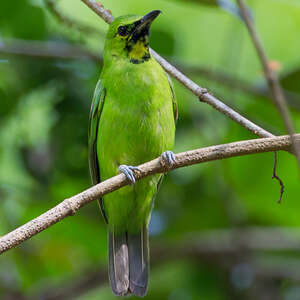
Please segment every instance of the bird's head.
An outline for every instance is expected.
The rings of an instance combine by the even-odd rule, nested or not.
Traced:
[[[142,17],[140,16],[132,15],[122,16],[117,18],[111,23],[106,37],[104,54],[105,60],[112,59],[128,59],[132,63],[136,64],[141,63],[146,61],[150,59],[149,46],[149,35],[150,27],[153,21],[162,11],[154,10]]]

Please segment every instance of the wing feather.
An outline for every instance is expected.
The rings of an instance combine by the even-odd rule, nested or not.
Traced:
[[[177,104],[176,97],[174,89],[173,84],[169,75],[166,72],[169,83],[171,91],[172,96],[173,110],[174,117],[175,123],[177,122],[178,118],[178,108]]]
[[[102,84],[100,78],[96,86],[93,97],[91,106],[89,119],[88,138],[88,150],[89,164],[90,174],[92,181],[94,185],[101,181],[99,163],[97,153],[97,146],[98,130],[100,119],[104,104],[105,99],[106,91]],[[106,222],[107,222],[107,217],[105,212],[103,203],[102,199],[99,199],[99,203],[101,211]]]

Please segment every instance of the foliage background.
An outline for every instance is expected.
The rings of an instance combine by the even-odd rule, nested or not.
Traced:
[[[57,7],[62,14],[95,28],[101,32],[93,33],[81,32],[58,21],[40,0],[23,0],[18,2],[3,0],[0,5],[0,231],[2,235],[49,209],[65,198],[77,193],[90,186],[87,161],[87,129],[89,109],[92,93],[101,70],[101,60],[86,58],[52,58],[11,54],[3,50],[5,45],[21,40],[51,42],[60,47],[67,43],[75,47],[81,47],[100,57],[107,25],[80,1],[68,0],[57,1]],[[220,232],[232,233],[234,228],[255,228],[262,233],[271,227],[288,229],[300,237],[299,198],[299,177],[295,158],[286,153],[280,153],[278,171],[285,184],[285,192],[282,204],[278,206],[279,186],[272,179],[273,155],[269,153],[207,163],[174,171],[168,175],[157,197],[150,228],[152,249],[166,247],[171,256],[161,257],[157,250],[150,258],[158,263],[152,265],[149,293],[144,299],[212,299],[274,299],[297,300],[300,294],[300,271],[296,272],[292,279],[283,272],[299,266],[299,242],[291,249],[282,245],[282,251],[240,249],[231,254],[210,253],[196,257],[186,254],[173,257],[172,253],[179,247],[188,248],[190,240],[195,240],[208,233],[212,240],[218,242]],[[115,16],[131,13],[144,14],[156,8],[164,12],[152,25],[151,46],[175,64],[202,86],[207,88],[241,113],[275,134],[284,134],[282,122],[274,106],[266,94],[266,87],[260,65],[244,25],[238,17],[218,6],[217,1],[192,0],[115,1],[103,0],[104,6],[111,9]],[[75,299],[86,300],[114,298],[107,283],[106,272],[107,250],[106,229],[95,202],[78,211],[75,217],[68,218],[0,257],[0,299]],[[249,4],[258,30],[272,63],[279,73],[283,87],[288,93],[296,131],[300,132],[300,0],[250,0]],[[252,134],[208,106],[198,102],[191,93],[174,81],[179,107],[179,116],[175,152],[233,141],[254,138]],[[242,88],[244,83],[258,93],[245,92]],[[276,229],[273,234],[280,245],[281,237],[276,235]],[[230,79],[231,85],[219,75]],[[235,237],[231,243],[239,244]],[[256,242],[258,249],[260,244],[259,238]]]

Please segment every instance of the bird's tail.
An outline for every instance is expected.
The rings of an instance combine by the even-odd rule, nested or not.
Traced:
[[[115,295],[120,296],[131,294],[141,297],[146,295],[148,283],[149,259],[148,232],[147,226],[145,224],[137,235],[128,233],[115,234],[109,231],[109,276],[112,289]]]

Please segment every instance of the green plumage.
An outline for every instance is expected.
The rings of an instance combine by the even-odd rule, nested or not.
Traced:
[[[162,152],[173,149],[175,133],[175,121],[177,110],[173,91],[167,75],[160,65],[150,56],[148,46],[149,23],[148,30],[145,30],[146,25],[140,25],[141,16],[124,16],[117,19],[111,24],[107,35],[104,52],[104,64],[100,78],[95,91],[91,111],[89,133],[89,155],[90,169],[94,184],[107,179],[118,174],[118,168],[122,164],[135,166],[159,156]],[[111,257],[110,266],[116,274],[110,274],[111,283],[115,294],[122,295],[132,292],[142,297],[146,293],[147,285],[147,278],[137,275],[140,279],[142,290],[136,292],[130,284],[131,278],[131,264],[135,259],[132,253],[137,252],[137,256],[142,255],[142,260],[145,259],[145,265],[148,269],[148,236],[147,229],[153,201],[161,175],[154,175],[141,180],[134,185],[124,187],[107,195],[101,200],[100,204],[108,225],[108,229],[111,235],[110,248],[112,252],[117,252],[113,247],[114,243],[128,246],[128,250],[122,252],[124,255],[120,273],[116,269],[118,265],[117,258]],[[133,249],[131,254],[130,242],[132,238],[133,244],[145,243],[138,249]],[[122,34],[124,30],[119,26],[127,28],[128,33],[124,38]],[[143,32],[138,28],[144,26]],[[118,236],[118,242],[113,239]],[[126,261],[129,260],[129,268]],[[118,279],[121,282],[118,287]],[[137,32],[137,28],[142,32]]]

